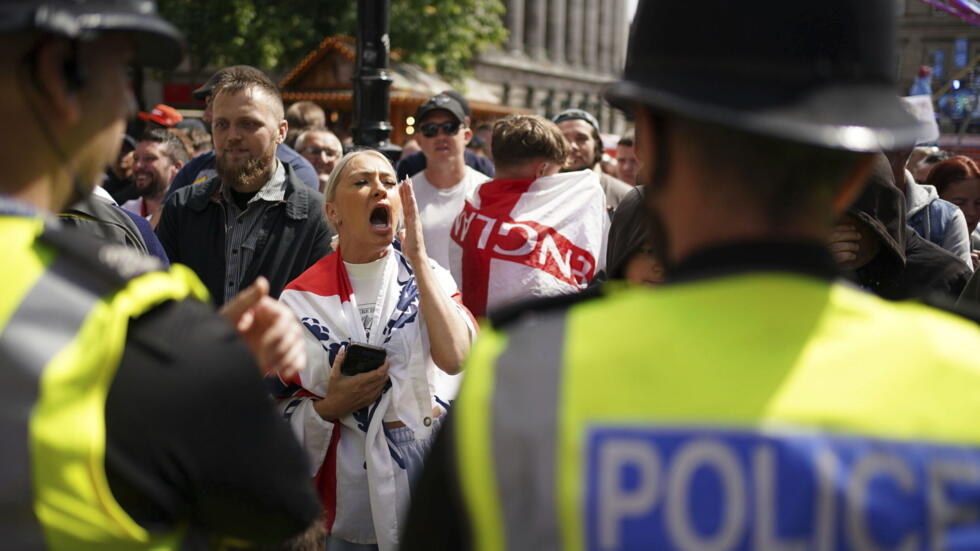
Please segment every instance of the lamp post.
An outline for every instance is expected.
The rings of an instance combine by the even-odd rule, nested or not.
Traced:
[[[397,159],[401,149],[388,141],[393,128],[388,119],[390,108],[390,87],[392,79],[388,72],[390,46],[389,27],[390,0],[358,0],[357,45],[357,58],[353,80],[354,118],[352,128],[353,141],[356,145],[368,147],[381,151],[394,163]]]

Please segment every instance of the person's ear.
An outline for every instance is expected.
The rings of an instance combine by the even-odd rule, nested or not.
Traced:
[[[862,156],[855,163],[847,178],[838,188],[833,199],[833,208],[835,216],[839,216],[845,212],[859,195],[864,187],[873,167],[874,156],[870,153]]]
[[[183,162],[179,161],[174,161],[171,166],[171,175],[170,179],[171,183],[176,174],[180,171],[184,164]]]
[[[339,215],[335,206],[332,202],[327,202],[324,207],[326,216],[332,227],[336,230],[339,226],[340,221],[339,219]]]
[[[35,51],[33,71],[34,84],[43,100],[47,102],[46,109],[53,119],[72,126],[80,120],[82,112],[78,91],[81,85],[79,61],[69,42],[63,39],[49,39],[41,43]]]
[[[288,130],[288,122],[284,119],[280,121],[278,128],[278,134],[276,142],[277,144],[281,144],[285,142],[285,140]]]
[[[535,178],[539,178],[548,176],[553,175],[559,172],[561,168],[559,165],[550,161],[542,161],[536,165],[535,170]]]

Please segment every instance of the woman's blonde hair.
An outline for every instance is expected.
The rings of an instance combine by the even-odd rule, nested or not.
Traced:
[[[363,154],[370,154],[383,160],[392,168],[394,174],[394,168],[388,158],[378,151],[371,149],[362,149],[346,153],[336,164],[328,179],[324,188],[325,202],[333,202],[336,192],[336,188],[349,161],[354,158]]]

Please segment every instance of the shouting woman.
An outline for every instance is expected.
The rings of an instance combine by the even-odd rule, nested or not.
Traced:
[[[280,299],[295,312],[307,329],[308,368],[290,380],[281,382],[280,391],[291,398],[284,401],[284,412],[308,452],[313,470],[311,475],[323,501],[329,549],[395,549],[409,500],[409,487],[459,385],[456,379],[477,330],[473,318],[463,306],[451,275],[427,256],[411,182],[398,183],[390,161],[375,151],[352,152],[339,161],[325,186],[326,214],[339,239],[334,251],[287,286]],[[404,221],[404,238],[397,240],[399,222]]]

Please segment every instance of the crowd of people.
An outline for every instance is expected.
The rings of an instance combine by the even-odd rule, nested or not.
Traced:
[[[887,0],[834,0],[821,7],[711,2],[723,55],[682,29],[706,16],[696,6],[653,0],[640,4],[628,65],[607,98],[636,121],[608,158],[595,115],[580,109],[475,122],[465,97],[452,89],[425,99],[415,112],[415,132],[398,159],[343,141],[315,102],[285,104],[274,81],[247,64],[220,68],[193,95],[206,103],[201,119],[187,119],[167,104],[134,114],[124,70],[131,61],[168,70],[181,61],[181,34],[155,13],[152,2],[19,2],[0,26],[0,113],[22,133],[0,147],[0,230],[8,253],[0,262],[0,371],[5,401],[0,536],[15,549],[234,548],[351,551],[410,549],[646,548],[725,549],[781,549],[795,542],[830,549],[836,507],[848,507],[844,548],[875,548],[928,531],[932,549],[980,547],[975,512],[980,504],[980,435],[974,426],[980,370],[980,168],[973,159],[918,142],[920,126],[881,81],[893,9]],[[784,80],[795,91],[743,101],[738,62],[762,52],[775,56],[753,76]],[[717,95],[666,60],[678,45],[725,85]],[[741,51],[740,24],[779,26]],[[810,65],[824,80],[792,80]],[[868,50],[848,47],[859,33]]]

